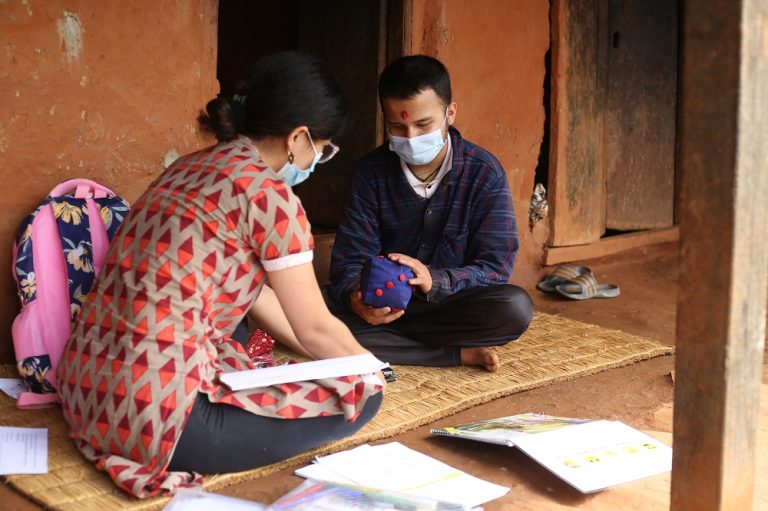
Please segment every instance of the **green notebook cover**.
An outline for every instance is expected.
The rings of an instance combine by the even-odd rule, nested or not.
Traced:
[[[516,415],[456,425],[450,427],[430,429],[430,434],[434,436],[445,436],[466,439],[507,446],[515,446],[515,438],[550,431],[573,425],[589,422],[591,420],[546,415],[531,413],[525,413]]]

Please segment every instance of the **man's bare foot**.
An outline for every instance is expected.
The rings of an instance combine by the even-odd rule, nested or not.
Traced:
[[[496,372],[500,367],[499,357],[491,348],[483,347],[478,347],[476,348],[462,348],[460,357],[461,359],[461,365],[470,366],[468,365],[481,366],[490,372]]]

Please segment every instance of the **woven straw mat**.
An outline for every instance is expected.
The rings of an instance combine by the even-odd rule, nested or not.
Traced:
[[[435,368],[408,366],[395,366],[396,381],[389,384],[385,398],[377,416],[355,435],[271,465],[243,472],[210,476],[205,478],[205,490],[211,490],[270,474],[287,467],[304,464],[316,456],[347,449],[360,444],[393,436],[488,401],[522,391],[587,375],[673,352],[673,348],[648,339],[543,313],[536,313],[529,330],[518,340],[496,349],[501,361],[501,369],[494,374],[470,367]],[[24,427],[47,427],[49,431],[49,473],[41,475],[21,475],[5,476],[6,483],[48,509],[67,511],[90,511],[121,510],[140,511],[159,510],[168,502],[168,496],[142,500],[127,497],[116,488],[105,474],[98,471],[82,457],[68,437],[59,407],[37,410],[18,410],[11,399],[3,394],[0,398],[0,425]],[[3,366],[4,376],[16,376],[13,366]],[[452,382],[449,388],[444,385],[446,381]]]

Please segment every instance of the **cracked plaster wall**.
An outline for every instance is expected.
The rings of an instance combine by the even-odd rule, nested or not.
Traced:
[[[198,134],[195,118],[200,108],[219,91],[216,75],[217,2],[206,0],[140,0],[128,2],[106,2],[98,0],[0,0],[0,177],[4,184],[0,204],[0,284],[0,362],[13,362],[10,325],[19,307],[11,271],[11,246],[19,224],[58,182],[75,177],[91,178],[113,189],[132,203],[174,154],[183,154],[210,142]]]

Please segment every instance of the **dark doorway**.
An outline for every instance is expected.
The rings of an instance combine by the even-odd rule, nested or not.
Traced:
[[[350,122],[345,132],[335,141],[342,150],[331,162],[318,166],[310,180],[294,189],[303,201],[315,233],[334,230],[337,225],[354,162],[381,142],[380,126],[376,87],[379,72],[387,55],[387,16],[397,2],[388,1],[328,0],[321,1],[299,0],[295,2],[238,0],[219,0],[218,73],[222,95],[232,95],[236,79],[246,74],[250,64],[260,56],[279,50],[300,49],[323,59],[344,89],[350,113]]]

